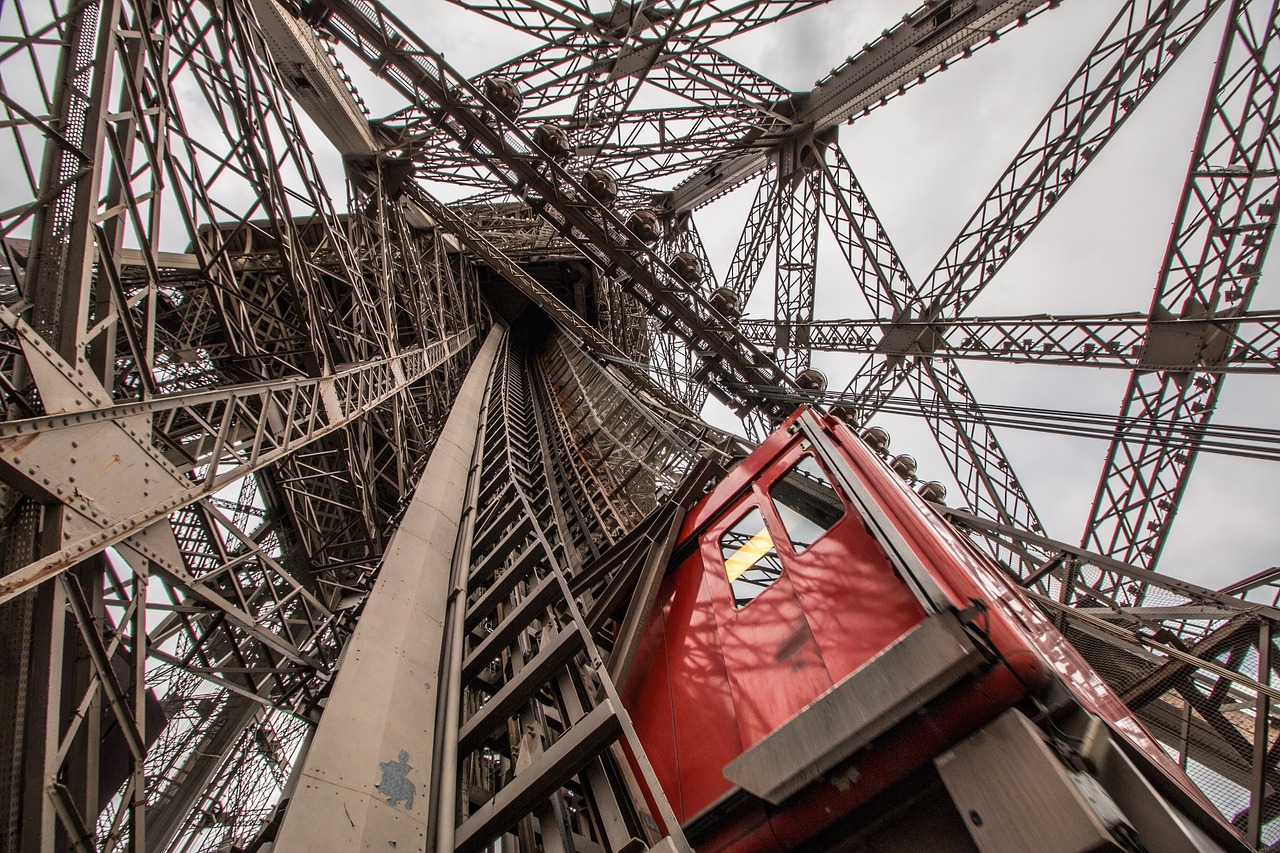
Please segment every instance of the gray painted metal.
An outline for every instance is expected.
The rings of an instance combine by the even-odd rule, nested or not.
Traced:
[[[1122,853],[1123,849],[1112,837],[1112,826],[1124,823],[1124,817],[1108,797],[1092,797],[1046,743],[1043,734],[1016,710],[1008,712],[937,759],[936,766],[981,853],[1022,853],[1031,849],[1048,853]]]
[[[723,769],[726,779],[777,806],[913,714],[980,665],[984,659],[952,613],[932,615],[862,667],[846,677]]]
[[[1126,850],[1124,839],[1135,834],[1146,849],[1183,853],[1221,853],[1246,849],[1237,838],[1212,839],[1176,811],[1151,785],[1115,741],[1103,721],[1081,713],[1061,723],[1076,734],[1078,767],[1065,761],[1062,748],[1016,709],[1011,709],[936,759],[934,763],[970,835],[983,853],[1012,853],[1032,849],[1060,853]]]
[[[276,853],[340,848],[352,850],[420,849],[425,846],[431,791],[426,781],[436,740],[433,713],[439,688],[439,666],[454,544],[465,507],[465,482],[477,436],[480,406],[501,341],[502,331],[492,330],[477,356],[384,559],[378,579],[364,606],[364,615],[345,651],[342,667],[305,760],[299,783],[276,842]]]
[[[683,212],[699,207],[763,169],[798,138],[819,136],[894,96],[945,65],[970,54],[997,33],[1049,4],[1047,0],[957,0],[942,4],[925,4],[893,25],[821,81],[809,92],[792,96],[793,112],[786,112],[792,131],[742,141],[754,150],[707,167],[674,189],[666,203],[671,210]]]

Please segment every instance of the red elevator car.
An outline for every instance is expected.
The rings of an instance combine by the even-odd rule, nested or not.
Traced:
[[[939,757],[1013,708],[1034,717],[1093,720],[1145,779],[1210,846],[1184,849],[1240,849],[1233,831],[1084,660],[998,566],[920,497],[886,461],[841,420],[805,407],[796,413],[688,512],[622,696],[664,790],[699,852],[796,850]]]

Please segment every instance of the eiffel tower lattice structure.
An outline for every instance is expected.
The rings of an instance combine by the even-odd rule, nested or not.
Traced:
[[[344,849],[695,850],[746,794],[690,819],[632,715],[626,680],[651,651],[641,640],[687,512],[798,409],[839,422],[884,450],[888,432],[921,438],[920,457],[884,455],[942,526],[962,533],[1081,654],[1251,850],[1280,850],[1279,570],[1248,562],[1278,539],[1268,466],[1280,458],[1272,376],[1280,372],[1280,324],[1268,254],[1280,209],[1280,11],[1272,0],[886,0],[437,0],[0,0],[0,829],[0,853]],[[976,141],[974,209],[932,267],[916,265],[921,232],[881,221],[871,197],[900,220],[892,177],[860,171],[875,128],[937,90],[956,102],[923,132]],[[1151,275],[1081,290],[1135,302],[1058,312],[1056,262],[1090,257],[1087,223],[1105,221],[1106,181],[1149,166],[1124,140],[1160,109],[1182,116],[1161,146],[1192,154],[1161,200],[1107,243],[1108,276]],[[805,53],[888,11],[814,86],[792,89],[769,76],[770,52]],[[1042,65],[992,64],[1034,46],[1069,60],[1037,119],[981,101],[982,92],[1041,91]],[[1191,476],[1227,458],[1240,482],[1217,492]],[[1121,396],[1115,415],[1080,404],[1101,383]],[[879,825],[859,812],[844,843],[873,845]],[[988,397],[1009,375],[1055,378]],[[967,177],[934,193],[943,212],[965,191]],[[987,310],[1021,305],[1040,282],[1046,310]],[[898,797],[892,787],[874,805],[891,824]],[[1219,408],[1262,425],[1216,422]],[[1222,524],[1262,543],[1249,551]]]

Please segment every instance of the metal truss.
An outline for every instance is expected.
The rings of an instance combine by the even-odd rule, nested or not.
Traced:
[[[864,421],[887,407],[903,382],[934,432],[967,506],[947,513],[1001,560],[1215,798],[1254,846],[1275,842],[1280,807],[1274,669],[1274,570],[1213,593],[1152,572],[1199,448],[1214,449],[1210,419],[1227,373],[1272,373],[1280,357],[1277,313],[1251,309],[1280,201],[1274,146],[1276,9],[1262,0],[1128,0],[934,270],[912,279],[840,147],[835,132],[1059,6],[1056,0],[929,0],[800,93],[733,59],[723,41],[823,4],[821,0],[696,0],[676,6],[620,3],[604,14],[569,0],[454,0],[460,6],[537,38],[535,48],[468,80],[376,1],[228,3],[19,0],[0,6],[0,149],[11,172],[0,228],[0,630],[0,689],[0,850],[205,851],[267,842],[397,524],[491,318],[484,290],[498,280],[541,309],[559,329],[537,354],[509,343],[489,394],[472,496],[458,673],[454,788],[439,799],[444,846],[475,850],[500,834],[533,850],[682,843],[649,772],[629,779],[619,749],[638,752],[617,695],[634,657],[639,614],[661,571],[657,556],[703,479],[747,449],[696,418],[709,393],[761,432],[805,398],[790,376],[823,350],[865,355],[842,403]],[[1209,105],[1151,311],[1107,316],[965,317],[966,310],[1202,30],[1218,19],[1227,25]],[[962,359],[1117,368],[1134,372],[1082,548],[1049,539],[995,435],[1005,415],[979,403],[959,369]],[[696,210],[754,178],[760,181],[727,275],[718,281],[693,219]],[[873,319],[830,321],[813,316],[824,221]],[[366,63],[404,98],[403,108],[372,123],[340,61]],[[711,307],[720,282],[746,303],[774,257],[774,316],[737,322]],[[295,109],[302,108],[344,158],[346,199],[332,200]],[[531,135],[545,121],[565,129],[573,150],[563,164],[543,155]],[[538,264],[572,265],[587,287],[567,301],[540,276]],[[580,175],[586,168],[608,169],[621,184],[612,208],[587,194]],[[512,79],[525,99],[511,116],[481,94],[490,77]],[[661,216],[665,233],[650,246],[627,229],[627,214],[644,207]],[[463,203],[444,205],[418,184],[433,181],[476,191]],[[679,252],[699,259],[704,275],[688,282],[671,269]]]
[[[776,207],[778,213],[775,306],[777,322],[775,344],[779,350],[781,364],[795,374],[809,367],[810,348],[803,333],[813,316],[818,240],[817,175],[810,173],[797,176],[782,175],[781,181],[795,186]]]
[[[1280,312],[1250,311],[1234,315],[1153,320],[1141,313],[1064,316],[1044,315],[988,317],[961,317],[937,323],[914,320],[891,324],[894,336],[882,334],[888,324],[879,320],[831,320],[810,322],[805,330],[811,351],[1019,363],[1038,363],[1180,373],[1202,370],[1209,373],[1249,373],[1268,374],[1280,369]],[[776,339],[776,323],[768,320],[744,319],[739,328],[760,346]]]
[[[7,749],[3,761],[3,850],[67,843],[83,849],[160,850],[214,844],[259,829],[331,678],[403,497],[422,465],[484,320],[473,274],[435,235],[409,229],[395,200],[367,182],[351,189],[354,215],[338,217],[311,158],[269,46],[248,6],[10,3],[3,11],[4,150],[16,180],[0,222],[6,280],[3,316],[4,482],[4,604],[0,612],[6,650],[0,718]]]
[[[149,537],[146,530],[156,521],[263,468],[297,453],[312,443],[351,424],[426,375],[471,343],[475,334],[465,332],[423,348],[316,379],[295,379],[168,396],[134,404],[95,406],[91,395],[84,396],[82,411],[8,422],[0,426],[0,441],[9,464],[25,472],[27,489],[45,491],[80,516],[77,534],[64,521],[64,544],[57,550],[6,575],[0,587],[0,604],[18,596],[93,554],[137,536],[127,546],[183,578],[183,565],[162,535]],[[120,477],[81,478],[79,485],[74,473],[77,457],[61,458],[66,447],[81,448],[88,459],[100,459],[129,446],[131,467],[153,468],[150,476],[130,472]],[[67,366],[52,363],[42,366],[51,376],[56,369],[70,385]],[[10,315],[24,341],[35,334]],[[39,363],[42,353],[28,349],[28,364]],[[141,492],[141,507],[134,494],[120,500],[131,486]]]
[[[486,168],[496,183],[530,206],[623,292],[670,331],[707,353],[708,380],[716,395],[737,409],[761,407],[779,419],[786,407],[767,399],[758,389],[793,385],[785,373],[728,325],[715,334],[706,329],[705,319],[716,314],[704,297],[688,286],[663,260],[631,235],[618,215],[587,193],[578,181],[552,159],[539,156],[535,145],[518,125],[483,99],[481,93],[380,5],[330,0],[315,9],[315,25],[329,31],[404,95],[419,112]]]
[[[698,352],[676,336],[664,331],[658,322],[652,321],[649,329],[648,360],[653,378],[692,412],[700,412],[708,392],[707,388],[700,380],[703,364]],[[658,249],[668,261],[683,252],[695,256],[705,272],[705,280],[697,285],[700,292],[707,296],[718,289],[710,259],[692,218],[672,219],[669,232]],[[761,349],[768,349],[768,342],[760,342]]]
[[[998,40],[1008,30],[1025,24],[1030,18],[1058,5],[1046,0],[980,0],[962,5],[929,3],[906,15],[821,80],[803,99],[804,106],[793,115],[793,133],[750,134],[675,188],[665,204],[674,211],[685,212],[706,204],[763,170],[781,147],[814,136],[822,137],[848,119],[864,115],[959,60],[971,56],[973,51]]]
[[[1279,691],[1273,686],[1277,665],[1275,638],[1280,611],[1224,592],[1213,591],[1008,525],[994,522],[962,510],[944,510],[952,521],[998,550],[1020,554],[1035,570],[1027,576],[1013,575],[1184,767],[1191,766],[1209,795],[1219,801],[1231,796],[1237,804],[1225,813],[1250,844],[1272,850],[1262,830],[1280,815],[1275,789],[1280,751]]]
[[[1280,70],[1280,23],[1275,5],[1235,3],[1230,8],[1225,35],[1175,226],[1158,280],[1150,314],[1154,321],[1170,317],[1234,316],[1248,312],[1274,232],[1280,193],[1280,145],[1275,129],[1278,74]],[[1159,557],[1196,456],[1195,447],[1174,452],[1121,430],[1113,441],[1085,530],[1084,544],[1138,565],[1153,566]],[[1213,416],[1225,376],[1212,370],[1212,351],[1202,372],[1197,356],[1189,371],[1134,372],[1122,406],[1122,416],[1135,422],[1155,421],[1171,432],[1207,424]]]
[[[884,363],[889,375],[905,380],[931,430],[967,502],[984,514],[1037,532],[1042,525],[982,409],[955,362],[935,363],[928,357],[913,352],[909,358],[890,352]],[[885,341],[893,341],[897,325],[910,322],[912,303],[919,294],[841,150],[831,144],[817,162],[814,174],[820,178],[822,211],[855,280],[871,308],[881,315]],[[850,396],[847,390],[842,399],[851,411],[873,411],[877,408],[874,396]],[[996,552],[997,558],[1019,562],[1018,555]],[[807,324],[803,332],[811,332],[813,324]],[[805,340],[806,348],[812,349],[812,340]],[[886,351],[877,347],[877,355]]]
[[[918,287],[912,283],[842,153],[829,139],[815,145],[813,133],[885,101],[1027,20],[1046,5],[986,4],[977,10],[989,27],[947,27],[947,18],[928,5],[806,95],[804,111],[779,117],[762,110],[758,119],[774,129],[752,133],[748,155],[732,144],[664,200],[668,210],[679,212],[701,205],[756,174],[764,174],[725,284],[743,297],[750,294],[777,243],[779,266],[776,319],[738,327],[759,345],[774,345],[780,361],[791,370],[806,365],[816,339],[820,346],[875,355],[851,386],[855,396],[845,402],[870,414],[891,389],[905,380],[931,423],[966,499],[984,514],[1037,536],[1041,524],[955,361],[967,356],[1016,361],[1051,361],[1167,371],[1195,363],[1219,373],[1271,370],[1275,357],[1269,315],[1228,317],[1010,318],[968,321],[960,316],[1219,8],[1222,3],[1127,3],[1031,138],[935,270]],[[582,101],[601,103],[577,78],[589,66],[653,83],[652,66],[629,51],[626,39],[607,47],[579,33],[555,38],[520,61],[542,78],[529,84],[540,106],[579,96],[576,116],[593,113]],[[860,328],[846,323],[838,329],[812,320],[817,209],[821,209],[877,319]],[[672,120],[657,116],[605,116],[612,137],[636,143],[638,150],[617,149],[625,178],[636,185],[709,156],[701,137],[653,141],[636,122]],[[683,345],[654,335],[648,350],[660,378],[697,379],[698,343],[681,334]],[[996,553],[1024,577],[1032,575],[1047,553],[995,543]],[[711,100],[694,96],[684,118],[718,130]],[[594,127],[578,156],[600,165],[610,156]],[[658,167],[628,165],[659,153],[666,160]],[[936,52],[907,52],[909,41],[936,47]],[[523,182],[504,180],[512,197],[521,197]],[[552,54],[573,67],[537,63]],[[518,127],[494,114],[492,121],[518,134]],[[613,98],[635,90],[614,83]],[[671,151],[684,146],[685,161]],[[583,119],[567,118],[576,131]]]
[[[1145,3],[1134,0],[1127,2],[1025,144],[926,279],[906,316],[932,320],[958,316],[990,280],[1108,141],[1222,3]],[[896,361],[867,360],[849,385],[859,393],[873,392],[900,382]]]
[[[561,338],[537,359],[505,341],[490,376],[468,492],[468,521],[463,538],[459,606],[450,610],[444,628],[456,646],[443,673],[448,744],[442,769],[435,842],[437,849],[478,850],[507,834],[523,849],[571,850],[594,845],[609,851],[651,848],[665,835],[665,849],[688,849],[677,822],[636,739],[614,681],[625,676],[626,639],[615,611],[626,608],[634,572],[620,552],[641,529],[662,533],[671,545],[679,523],[665,499],[698,459],[698,439],[663,422],[606,378],[599,366],[571,353]],[[649,585],[662,576],[662,565],[652,564],[641,575]],[[622,750],[639,765],[633,775]]]
[[[995,435],[975,401],[962,413],[958,408],[975,399],[955,365],[936,366],[924,361],[922,370],[908,377],[908,383],[964,492],[981,514],[1037,532],[1043,528],[1020,483],[1009,467]],[[960,465],[955,460],[980,460],[992,463]]]
[[[878,320],[879,337],[847,348],[872,353],[850,384],[852,403],[866,417],[904,379],[915,393],[937,384],[913,379],[917,372],[935,379],[941,374],[926,362],[951,351],[949,324],[969,305],[1117,129],[1220,4],[1131,4],[1119,15],[1024,148],[918,290],[904,273],[849,169],[838,159],[824,169],[831,185],[828,219]],[[1200,392],[1216,388],[1228,364],[1250,360],[1249,340],[1268,337],[1245,320],[1243,337],[1237,339],[1238,321],[1193,327],[1192,322],[1213,316],[1214,295],[1208,291],[1178,315],[1158,303],[1140,340],[1125,351],[1114,335],[1104,338],[1076,322],[1069,331],[1042,328],[1016,338],[979,321],[976,330],[958,338],[959,348],[991,358],[1039,343],[1038,355],[1082,365],[1097,361],[1099,351],[1114,358],[1125,353],[1134,369],[1134,388],[1153,384],[1181,393],[1191,378],[1186,371],[1163,370],[1159,381],[1144,377],[1162,367],[1207,367]],[[1146,559],[1125,550],[1117,553],[1139,563],[1155,557],[1167,531],[1163,520],[1177,505],[1180,471],[1194,456],[1194,449],[1162,452],[1160,438],[1149,438],[1150,450],[1144,460],[1117,435],[1108,459],[1127,475],[1105,473],[1086,536],[1101,549],[1148,548]],[[954,472],[967,472],[954,448],[966,449],[974,476],[958,476],[970,502],[976,497],[968,483],[987,481],[987,472],[1009,470],[983,425],[950,420],[938,436]],[[1264,128],[1274,82],[1265,72],[1219,70],[1229,91],[1255,93],[1264,103],[1244,107]],[[1239,54],[1262,64],[1270,38],[1269,21],[1258,20]],[[1176,433],[1180,419],[1166,407],[1146,407],[1150,417],[1137,417],[1126,408],[1121,418],[1160,423],[1163,432]],[[961,398],[931,409],[980,411],[960,380],[955,389]],[[1193,254],[1186,262],[1191,278],[1213,273],[1214,262]],[[1207,117],[1199,148],[1204,158],[1216,154]],[[1246,146],[1229,116],[1220,134],[1235,146]],[[787,321],[754,327],[759,338],[783,334]],[[1248,233],[1251,250],[1265,252],[1267,229]],[[1229,167],[1238,182],[1253,174],[1250,161]],[[1012,479],[1015,506],[1025,503],[1025,492]],[[1115,535],[1109,545],[1096,538],[1102,524]],[[1259,197],[1265,218],[1273,208],[1265,189]],[[1228,38],[1219,69],[1232,69]],[[1194,400],[1198,412],[1211,410],[1211,396]],[[1259,129],[1257,146],[1265,151],[1271,131]],[[1205,224],[1204,234],[1234,235],[1230,222],[1222,233]],[[1245,261],[1246,274],[1260,270],[1253,256]],[[1128,513],[1142,520],[1117,526]],[[1275,355],[1263,349],[1260,369]],[[1207,116],[1219,114],[1215,95]],[[960,377],[953,361],[945,374]],[[1019,520],[1033,530],[1032,514]],[[1162,476],[1168,485],[1147,488]]]

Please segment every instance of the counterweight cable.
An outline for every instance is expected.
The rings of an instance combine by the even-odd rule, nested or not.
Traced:
[[[809,402],[829,406],[840,404],[859,405],[875,400],[877,412],[914,417],[946,417],[952,411],[965,423],[976,423],[980,417],[990,426],[1033,432],[1110,441],[1122,434],[1127,439],[1140,439],[1175,450],[1196,451],[1258,460],[1280,461],[1280,429],[1209,423],[1172,422],[1143,416],[1127,418],[1117,415],[1023,406],[988,404],[979,405],[953,401],[944,408],[941,403],[924,404],[912,397],[885,395],[854,396],[835,392],[805,395],[772,387],[741,385],[734,389],[764,398],[794,402],[798,406]],[[608,356],[601,353],[592,353],[598,359],[626,364],[647,370],[656,375],[689,382],[700,381],[690,374]]]

